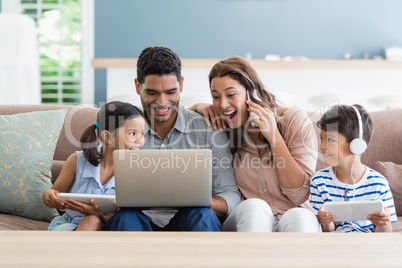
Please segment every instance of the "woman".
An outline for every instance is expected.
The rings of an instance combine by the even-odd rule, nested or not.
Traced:
[[[208,125],[211,119],[213,126],[222,129],[226,124],[230,127],[228,132],[236,179],[244,200],[230,214],[222,225],[222,230],[233,231],[243,231],[266,232],[278,231],[295,232],[316,232],[320,230],[317,219],[311,211],[302,207],[309,198],[309,180],[315,169],[318,149],[316,137],[312,123],[307,113],[297,108],[287,108],[278,106],[273,95],[265,90],[256,72],[247,61],[239,57],[231,57],[216,64],[209,73],[209,83],[214,105],[202,104],[196,104],[188,109],[204,114]],[[258,116],[250,116],[250,112],[254,113]],[[250,100],[246,99],[249,93]],[[255,122],[255,128],[251,123]]]

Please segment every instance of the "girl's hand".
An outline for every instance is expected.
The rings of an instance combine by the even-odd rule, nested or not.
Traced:
[[[247,110],[250,112],[253,112],[259,116],[259,120],[255,117],[249,117],[249,121],[250,120],[256,123],[261,132],[268,141],[272,144],[274,144],[276,140],[277,131],[278,131],[274,113],[268,108],[267,107],[263,107],[251,101],[247,100],[246,102],[248,106],[249,106]]]
[[[318,220],[321,225],[324,226],[328,226],[335,221],[335,216],[327,212],[323,211],[323,207],[321,207],[318,212],[317,215]]]
[[[59,192],[57,190],[53,189],[46,189],[42,194],[42,199],[46,206],[47,206],[51,208],[55,208],[60,210],[64,210],[68,208],[67,207],[65,203],[59,200],[57,196],[58,196]]]
[[[68,199],[65,202],[69,210],[73,210],[85,215],[92,215],[99,216],[99,207],[94,200],[95,199],[90,199],[90,204],[86,204],[72,199]]]
[[[190,110],[193,110],[200,114],[204,116],[205,121],[208,126],[212,126],[214,130],[218,129],[221,131],[227,128],[227,125],[223,115],[218,111],[217,112],[213,105],[205,103],[197,103],[190,108]]]
[[[367,219],[369,220],[377,227],[383,228],[387,226],[391,221],[391,214],[389,210],[385,207],[383,212],[377,212],[373,214],[368,215]]]

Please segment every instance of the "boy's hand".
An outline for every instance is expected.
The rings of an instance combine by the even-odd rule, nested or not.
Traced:
[[[384,228],[385,227],[390,223],[391,219],[391,214],[389,210],[385,207],[383,212],[377,212],[373,214],[368,215],[367,219],[371,221],[376,227]]]
[[[43,192],[42,197],[42,199],[46,206],[53,208],[60,209],[58,210],[63,210],[67,209],[67,207],[65,203],[59,200],[57,196],[58,196],[59,192],[57,190],[53,189],[47,189]]]
[[[327,212],[323,211],[323,207],[321,207],[318,212],[317,215],[318,220],[321,225],[326,226],[330,225],[335,219],[335,216]]]
[[[95,199],[90,199],[90,203],[92,204],[87,204],[71,199],[66,199],[68,200],[64,202],[66,203],[68,209],[73,210],[85,215],[94,215],[98,216],[100,214],[99,211],[99,207],[94,200]]]

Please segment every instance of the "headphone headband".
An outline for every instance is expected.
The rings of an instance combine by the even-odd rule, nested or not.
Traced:
[[[362,139],[363,139],[363,132],[362,119],[359,111],[355,106],[351,105],[351,106],[355,111],[357,115],[358,119],[359,131],[359,138]]]

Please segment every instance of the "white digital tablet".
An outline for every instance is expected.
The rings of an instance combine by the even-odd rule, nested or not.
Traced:
[[[381,200],[376,200],[374,201],[359,201],[337,202],[328,202],[324,203],[323,207],[323,211],[330,213],[336,217],[335,221],[344,221],[363,220],[367,220],[367,216],[376,212],[383,212],[383,204]]]
[[[117,208],[116,205],[115,199],[115,195],[104,195],[88,194],[66,193],[59,193],[58,195],[58,199],[61,200],[65,200],[70,199],[78,201],[83,203],[90,204],[90,199],[94,199],[94,200],[99,207],[99,212],[104,213],[111,213],[115,212]]]

